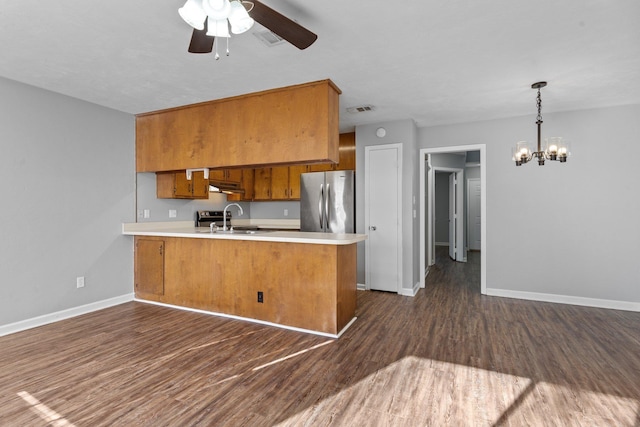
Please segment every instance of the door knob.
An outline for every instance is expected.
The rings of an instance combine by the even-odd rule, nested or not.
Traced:
[[[371,226],[368,228],[372,231],[374,231],[378,228],[375,226]]]

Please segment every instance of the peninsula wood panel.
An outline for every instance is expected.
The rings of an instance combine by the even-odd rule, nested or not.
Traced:
[[[356,245],[318,245],[312,244],[214,239],[164,238],[144,237],[144,239],[164,241],[165,249],[164,274],[164,295],[136,294],[139,298],[175,305],[234,315],[317,331],[336,334],[354,317],[356,306]],[[257,303],[257,294],[260,290],[264,296],[264,303]],[[137,264],[145,259],[136,255],[136,269],[145,270]]]
[[[138,172],[152,172],[205,167],[223,167],[326,162],[339,162],[339,89],[329,80],[315,82],[154,112],[141,114],[136,117],[136,168]]]
[[[337,322],[338,330],[341,330],[351,321],[356,310],[356,292],[353,291],[353,284],[357,283],[357,269],[356,262],[357,258],[356,245],[345,245],[343,246],[337,246],[337,258],[338,268],[337,266],[336,306]]]

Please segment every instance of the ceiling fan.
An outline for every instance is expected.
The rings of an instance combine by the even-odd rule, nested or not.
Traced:
[[[179,9],[180,16],[190,25],[194,28],[188,51],[192,53],[212,53],[215,37],[224,37],[229,38],[229,24],[233,34],[240,34],[249,30],[256,21],[278,36],[300,49],[305,49],[315,42],[317,35],[257,0],[187,0],[183,7]]]

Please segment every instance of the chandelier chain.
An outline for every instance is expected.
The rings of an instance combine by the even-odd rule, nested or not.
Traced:
[[[542,107],[541,92],[540,88],[538,88],[536,103],[538,112],[537,119],[537,121],[542,122],[541,107]]]

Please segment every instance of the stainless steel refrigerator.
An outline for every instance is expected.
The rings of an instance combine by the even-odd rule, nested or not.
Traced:
[[[340,233],[354,233],[355,229],[354,171],[331,171],[327,172],[301,173],[301,202],[300,207],[301,231]]]

